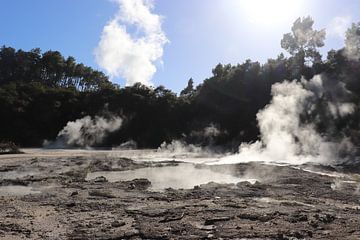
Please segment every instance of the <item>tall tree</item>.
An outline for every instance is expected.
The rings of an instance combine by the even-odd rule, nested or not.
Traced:
[[[191,77],[188,81],[187,87],[182,90],[180,94],[182,96],[191,95],[194,91],[194,85],[193,87],[194,82],[192,78]]]
[[[315,63],[321,62],[321,55],[316,49],[324,46],[324,42],[326,34],[324,29],[318,31],[313,29],[314,20],[310,16],[302,18],[299,18],[294,22],[290,33],[285,33],[281,41],[281,47],[290,53],[291,55],[296,57],[303,61]]]

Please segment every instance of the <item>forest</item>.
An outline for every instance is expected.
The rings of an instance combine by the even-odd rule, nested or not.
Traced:
[[[314,123],[318,132],[325,138],[338,139],[348,137],[356,146],[360,141],[360,114],[359,110],[360,94],[360,23],[355,23],[347,30],[343,48],[329,51],[326,56],[321,56],[320,49],[324,44],[326,35],[325,30],[313,30],[314,21],[309,17],[296,19],[289,33],[285,33],[280,43],[285,52],[263,64],[249,59],[238,65],[218,64],[212,70],[212,76],[196,86],[191,78],[179,95],[163,86],[149,87],[138,83],[131,86],[120,86],[111,82],[105,74],[79,63],[72,57],[65,58],[59,51],[49,51],[43,52],[37,48],[30,51],[17,50],[4,45],[0,50],[0,140],[13,142],[22,147],[41,147],[45,140],[54,140],[67,123],[86,116],[121,117],[123,121],[121,128],[112,132],[101,143],[97,143],[94,147],[108,147],[117,146],[128,141],[135,141],[138,148],[157,148],[164,142],[170,142],[175,139],[202,146],[219,146],[235,151],[241,142],[253,142],[259,138],[259,130],[256,118],[257,113],[271,101],[271,91],[273,84],[289,80],[294,80],[300,82],[307,81],[320,74],[324,82],[324,90],[317,103],[318,115],[303,114],[300,121]],[[351,114],[334,114],[330,117],[328,111],[322,111],[330,101],[353,103]]]

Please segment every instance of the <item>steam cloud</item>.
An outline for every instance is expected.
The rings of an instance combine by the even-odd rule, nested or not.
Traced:
[[[114,0],[119,6],[119,10],[112,20],[104,27],[100,41],[95,51],[95,56],[97,63],[109,73],[111,77],[124,77],[126,80],[126,85],[132,85],[138,82],[147,85],[152,85],[151,80],[156,71],[155,61],[161,61],[164,46],[168,41],[166,36],[161,27],[161,16],[152,13],[153,5],[151,0]],[[128,28],[134,27],[136,31],[132,36]]]
[[[242,144],[239,149],[239,153],[235,155],[226,157],[215,164],[228,164],[242,162],[258,161],[297,164],[302,164],[307,162],[328,163],[336,160],[341,149],[345,147],[351,149],[351,143],[345,138],[340,141],[335,142],[328,140],[317,132],[315,128],[315,124],[311,122],[303,123],[300,118],[304,115],[309,115],[318,113],[317,107],[320,99],[327,99],[324,111],[334,119],[345,116],[352,113],[356,107],[352,104],[345,101],[348,93],[343,85],[336,81],[318,75],[309,81],[303,79],[301,82],[293,81],[285,81],[281,83],[277,83],[272,86],[272,102],[257,114],[258,123],[261,134],[261,140],[251,144]]]
[[[108,134],[115,131],[121,127],[122,123],[122,119],[119,117],[112,117],[108,119],[98,116],[92,118],[89,116],[84,116],[86,117],[77,120],[68,122],[66,126],[59,132],[57,138],[55,142],[45,142],[44,145],[48,147],[53,147],[57,148],[62,147],[69,147],[73,146],[80,147],[88,147],[96,145],[101,143]]]
[[[201,144],[188,144],[186,140],[186,136],[184,134],[184,139],[178,140],[173,140],[169,143],[163,142],[157,150],[157,152],[162,153],[180,155],[185,155],[189,153],[199,156],[214,156],[218,154],[219,150],[223,149],[218,149],[214,146],[214,142],[215,138],[219,136],[228,133],[220,130],[215,124],[212,123],[207,126],[199,130],[193,131],[189,134],[189,138],[197,142],[201,142]]]
[[[192,131],[190,135],[192,136],[206,138],[213,138],[218,136],[222,134],[222,133],[218,128],[218,127],[211,123],[210,125],[199,131]]]
[[[137,149],[138,147],[138,146],[137,142],[133,140],[128,140],[130,141],[127,141],[123,143],[122,143],[118,146],[117,147],[113,147],[112,150],[126,150]]]
[[[332,20],[328,26],[326,30],[327,30],[328,35],[341,38],[342,39],[344,39],[346,30],[348,29],[351,24],[352,20],[351,16],[339,16],[332,19]]]
[[[170,143],[163,142],[157,150],[159,152],[175,154],[195,153],[204,153],[205,151],[200,147],[196,146],[192,144],[187,144],[182,141],[178,140],[174,140]]]
[[[346,33],[345,46],[345,56],[351,60],[357,61],[360,60],[360,31],[358,30],[360,27],[360,23],[355,24],[354,22],[351,27]]]

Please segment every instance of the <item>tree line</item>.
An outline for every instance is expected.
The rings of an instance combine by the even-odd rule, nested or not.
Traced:
[[[321,56],[319,48],[324,47],[325,31],[313,29],[313,20],[309,17],[296,19],[290,33],[285,34],[281,42],[281,47],[289,53],[281,54],[263,64],[250,60],[238,65],[218,64],[212,71],[212,76],[196,86],[191,78],[179,95],[162,86],[148,87],[139,83],[132,86],[122,87],[112,83],[105,74],[79,63],[72,57],[66,58],[56,51],[48,51],[42,54],[40,49],[34,49],[28,52],[3,46],[0,50],[0,139],[12,141],[24,147],[41,146],[44,139],[54,139],[59,131],[70,121],[88,116],[113,114],[124,118],[123,127],[109,136],[103,144],[105,146],[115,146],[123,142],[135,140],[140,148],[157,147],[164,141],[168,142],[174,139],[182,139],[190,143],[219,145],[234,149],[242,142],[257,141],[259,134],[256,118],[256,113],[271,101],[271,86],[275,83],[294,79],[299,81],[303,78],[309,80],[318,73],[342,83],[350,93],[351,102],[359,107],[360,93],[360,24],[353,24],[346,33],[345,45],[343,49],[329,51],[326,57]],[[355,113],[344,118],[337,118],[330,133],[335,136],[347,135],[355,142],[360,142],[359,127],[359,112],[357,107]],[[199,133],[208,126],[214,126],[221,132],[210,138],[193,133]],[[318,130],[325,133],[329,131],[323,121],[318,124]],[[312,116],[307,116],[306,121]]]

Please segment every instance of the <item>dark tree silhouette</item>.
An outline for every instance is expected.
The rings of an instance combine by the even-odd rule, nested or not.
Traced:
[[[344,49],[329,51],[326,60],[322,60],[317,48],[324,46],[325,30],[313,30],[314,21],[309,17],[296,19],[290,33],[285,34],[280,45],[290,53],[289,58],[281,54],[263,64],[249,60],[237,65],[219,64],[212,70],[213,75],[195,87],[193,80],[189,79],[187,86],[182,90],[179,96],[163,86],[154,88],[139,84],[122,88],[110,82],[104,74],[75,61],[73,57],[64,58],[58,51],[48,51],[42,54],[39,48],[27,52],[3,46],[0,50],[0,141],[11,141],[24,146],[41,146],[44,139],[54,139],[58,133],[67,123],[88,115],[115,115],[124,117],[123,127],[113,133],[103,142],[103,146],[112,146],[131,140],[136,141],[139,148],[158,147],[162,142],[182,138],[190,143],[222,145],[235,150],[242,141],[254,141],[258,139],[259,132],[255,115],[271,101],[271,85],[286,80],[299,79],[303,76],[308,79],[319,73],[323,74],[325,83],[345,87],[349,92],[347,101],[359,106],[360,100],[360,63],[359,59],[360,25],[355,23],[347,32]],[[352,115],[327,122],[326,114],[316,120],[314,116],[302,116],[302,120],[315,122],[321,134],[336,137],[346,136],[358,145],[360,141],[360,113],[357,106]],[[210,127],[216,127],[225,134],[217,134],[209,140],[200,138],[199,133]],[[329,90],[318,103],[319,113],[325,108],[327,100],[334,94]]]

